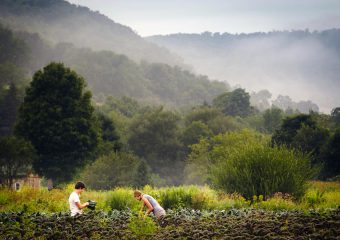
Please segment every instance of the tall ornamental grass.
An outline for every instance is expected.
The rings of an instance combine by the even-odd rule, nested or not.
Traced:
[[[211,177],[215,186],[227,192],[238,192],[249,200],[254,196],[263,195],[265,199],[277,192],[287,193],[291,194],[294,198],[299,199],[303,196],[307,188],[307,181],[311,179],[317,171],[311,167],[309,155],[303,153],[296,150],[292,150],[285,147],[280,147],[276,146],[272,147],[265,143],[258,142],[247,142],[249,143],[240,144],[229,149],[223,152],[219,158],[219,162],[214,165],[211,169]]]

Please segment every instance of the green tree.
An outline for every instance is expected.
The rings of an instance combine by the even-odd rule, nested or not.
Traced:
[[[194,121],[187,127],[184,130],[181,138],[183,143],[185,147],[188,147],[193,144],[198,143],[201,138],[206,138],[212,136],[213,134],[206,124],[205,124],[200,121]]]
[[[35,156],[34,148],[30,143],[21,138],[17,138],[13,136],[7,137],[1,137],[0,140],[0,185],[4,185],[10,188],[13,184],[13,180],[20,177],[25,176],[30,171],[31,163]]]
[[[167,176],[169,180],[172,184],[180,184],[181,178],[184,150],[179,140],[179,135],[180,137],[178,126],[179,116],[171,111],[166,111],[161,107],[149,111],[142,115],[136,118],[130,127],[130,135],[128,140],[128,144],[135,154],[144,159],[150,167],[153,173],[157,173],[161,176]]]
[[[12,83],[8,92],[3,100],[0,104],[0,136],[8,136],[13,134],[14,126],[17,117],[17,113],[20,103],[18,97],[16,86]]]
[[[324,160],[321,153],[330,136],[329,130],[319,125],[317,121],[318,117],[320,119],[319,115],[310,114],[310,115],[301,114],[296,116],[284,119],[283,123],[280,129],[276,130],[272,137],[272,144],[285,145],[289,147],[297,149],[302,151],[306,153],[310,153],[312,157],[312,164],[316,164],[321,165]]]
[[[97,145],[98,139],[98,128],[93,114],[94,109],[91,105],[91,93],[85,90],[85,83],[84,79],[60,63],[52,63],[34,74],[33,80],[27,89],[24,101],[20,108],[19,113],[18,123],[16,127],[16,133],[21,136],[30,141],[36,149],[38,156],[37,160],[33,162],[33,166],[37,173],[54,180],[58,183],[72,179],[74,172],[81,167],[89,153],[94,150]]]
[[[340,107],[339,107],[332,109],[331,114],[332,121],[336,123],[336,124],[340,124]]]
[[[326,178],[332,177],[340,175],[340,128],[339,128],[335,130],[334,134],[330,137],[329,141],[324,149],[324,153],[322,154],[324,157],[324,168],[322,174],[323,177]]]
[[[263,116],[264,120],[264,126],[266,130],[268,133],[272,133],[276,130],[279,129],[282,123],[283,116],[283,112],[281,109],[277,108],[273,107],[275,108],[268,109],[264,112]]]
[[[237,122],[235,118],[231,116],[226,116],[218,109],[214,107],[203,105],[204,106],[195,107],[185,115],[185,119],[184,120],[186,127],[187,127],[195,121],[199,121],[208,126],[208,127],[213,133],[215,135],[229,131],[239,130],[242,126]]]
[[[190,110],[185,116],[185,125],[187,126],[191,124],[192,122],[196,121],[200,121],[203,123],[208,125],[208,123],[217,117],[222,116],[224,115],[216,108],[211,107],[207,106],[198,106],[200,107],[195,107]]]
[[[316,126],[312,127],[307,125],[302,125],[302,126],[297,132],[291,144],[294,148],[299,149],[307,153],[310,153],[312,157],[312,164],[322,164],[323,160],[320,155],[323,147],[327,143],[330,136],[329,130]]]
[[[227,92],[220,95],[213,100],[213,105],[220,109],[224,114],[234,116],[240,116],[242,117],[250,115],[252,111],[252,109],[250,105],[250,96],[244,89],[238,88],[231,92]]]
[[[138,165],[136,171],[134,178],[134,187],[139,188],[141,188],[145,186],[146,185],[151,183],[151,176],[149,167],[145,161],[143,160],[141,160]]]
[[[108,116],[103,113],[99,112],[97,112],[97,116],[98,120],[101,130],[101,136],[102,140],[98,146],[98,154],[104,154],[108,152],[115,151],[113,152],[120,151],[122,147],[121,141],[120,143],[120,138],[116,130],[116,128],[113,122]]]
[[[97,189],[109,190],[119,186],[131,186],[135,185],[136,175],[139,174],[137,171],[140,165],[140,161],[138,157],[134,155],[127,153],[122,152],[118,153],[111,152],[111,153],[102,156],[97,159],[91,164],[86,166],[82,172],[80,173],[80,177],[90,188]],[[140,179],[142,181],[146,179]]]
[[[284,144],[290,146],[291,146],[295,136],[296,136],[297,132],[303,125],[308,126],[313,128],[316,126],[316,122],[314,121],[310,115],[302,114],[292,117],[288,117],[284,119],[280,129],[277,129],[274,133],[272,137],[272,143],[279,144],[279,145]]]

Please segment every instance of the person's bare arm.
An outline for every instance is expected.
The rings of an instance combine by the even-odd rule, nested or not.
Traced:
[[[142,199],[144,203],[144,204],[148,209],[146,213],[147,215],[151,213],[154,209],[150,202],[144,197]]]
[[[76,202],[77,207],[80,209],[82,209],[88,206],[89,204],[90,203],[86,202],[83,204],[79,203],[81,202]]]

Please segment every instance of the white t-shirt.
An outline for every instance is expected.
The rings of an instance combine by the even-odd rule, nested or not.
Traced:
[[[75,216],[77,214],[82,214],[83,212],[81,208],[80,210],[76,204],[77,202],[80,203],[79,195],[75,192],[72,192],[69,197],[69,202],[71,214],[71,216]]]

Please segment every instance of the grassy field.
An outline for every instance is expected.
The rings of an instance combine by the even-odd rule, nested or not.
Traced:
[[[247,239],[337,239],[340,231],[340,183],[332,182],[310,182],[310,186],[302,199],[298,201],[293,199],[287,194],[278,193],[264,201],[262,196],[255,196],[251,199],[246,200],[237,193],[224,193],[216,191],[208,187],[188,186],[172,187],[155,189],[148,186],[144,187],[143,191],[154,196],[166,210],[167,214],[164,219],[158,221],[151,216],[141,216],[137,213],[141,203],[133,199],[133,188],[119,188],[109,191],[85,191],[80,198],[83,202],[91,199],[98,202],[97,209],[93,211],[86,209],[86,214],[79,216],[71,217],[68,211],[68,196],[73,190],[73,185],[69,185],[62,189],[49,190],[45,189],[36,190],[28,188],[24,188],[17,192],[3,189],[0,192],[0,239],[125,239]]]
[[[165,209],[178,209],[187,208],[199,210],[215,210],[238,209],[249,208],[269,210],[297,210],[306,212],[312,209],[319,210],[326,210],[340,206],[340,182],[323,182],[315,181],[310,183],[309,187],[303,198],[298,201],[293,199],[287,194],[278,193],[264,202],[262,196],[253,196],[253,199],[246,200],[237,193],[225,193],[216,191],[206,186],[202,187],[194,186],[185,186],[161,188],[153,188],[146,185],[142,191],[155,197]],[[69,185],[62,189],[56,189],[49,191],[43,188],[39,190],[24,188],[17,192],[4,189],[0,190],[0,212],[19,212],[23,211],[27,213],[43,212],[44,213],[67,212],[69,208],[68,203],[68,196],[73,190],[73,185]],[[81,201],[94,200],[98,203],[96,209],[100,211],[109,211],[113,209],[120,210],[138,210],[140,203],[133,198],[133,188],[117,188],[110,191],[94,191],[88,190],[83,193],[81,197]]]

